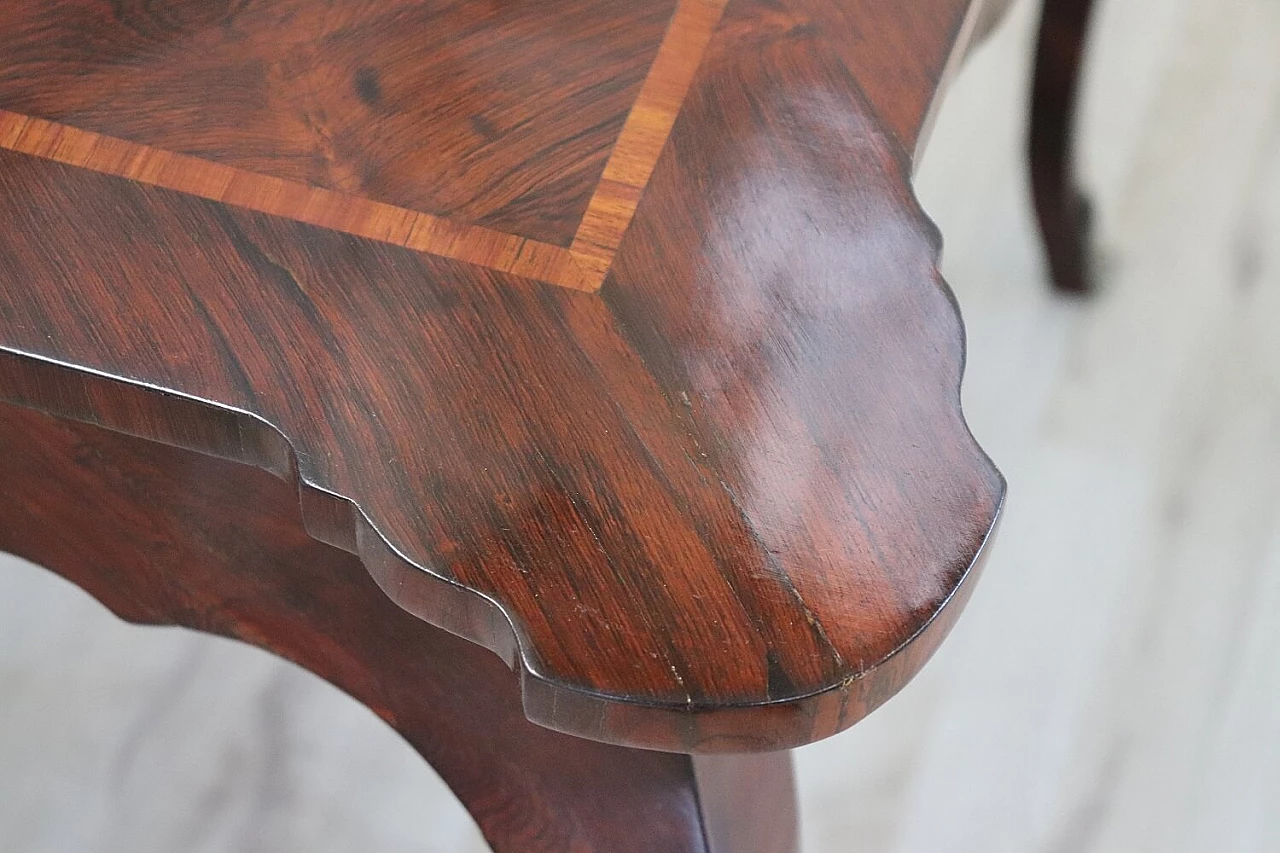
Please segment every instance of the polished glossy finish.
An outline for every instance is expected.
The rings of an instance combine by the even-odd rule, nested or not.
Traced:
[[[0,102],[6,108],[166,151],[560,245],[568,245],[662,42],[676,0],[636,3],[552,0],[533,2],[459,2],[452,0],[360,0],[356,2],[191,0],[119,4],[95,0],[6,0],[0,42]]]
[[[158,6],[121,15],[97,2],[15,4],[0,39],[0,52],[12,56],[0,84],[0,146],[135,180],[581,290],[599,289],[727,0],[686,0],[632,4],[572,0],[550,3],[378,2],[358,4],[249,3],[233,12],[208,3],[179,14]]]
[[[788,754],[691,757],[605,745],[548,731],[523,719],[517,682],[495,656],[404,613],[385,597],[353,556],[307,535],[290,485],[257,469],[0,404],[0,548],[38,562],[77,583],[125,619],[141,623],[178,624],[270,649],[331,681],[373,710],[426,758],[462,801],[494,849],[503,853],[598,851],[613,853],[794,853],[796,832],[794,795]]]
[[[924,664],[959,613],[1003,500],[1003,480],[969,434],[958,405],[965,343],[956,307],[936,268],[940,240],[909,190],[911,159],[939,89],[977,26],[979,8],[961,0],[900,4],[881,0],[481,3],[116,4],[7,2],[0,63],[0,399],[267,469],[296,486],[309,535],[353,553],[390,599],[420,618],[492,649],[519,672],[529,720],[590,739],[681,752],[765,751],[813,741],[851,725],[898,690]]]

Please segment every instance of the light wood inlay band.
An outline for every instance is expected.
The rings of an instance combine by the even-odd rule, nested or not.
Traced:
[[[659,50],[621,132],[569,249],[352,195],[271,176],[0,109],[0,148],[359,236],[589,293],[601,286],[668,137],[727,0],[680,0]]]
[[[571,245],[572,254],[600,286],[637,208],[643,189],[650,179],[712,36],[722,16],[727,0],[681,0],[650,71],[630,112]]]
[[[297,182],[264,175],[91,132],[50,121],[0,110],[0,148],[6,149],[205,198],[401,246],[579,290],[594,291],[600,284],[584,277],[567,249],[406,209]]]

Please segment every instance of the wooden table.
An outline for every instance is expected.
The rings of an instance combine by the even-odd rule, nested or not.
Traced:
[[[1004,496],[1003,479],[969,434],[958,405],[965,342],[955,302],[936,270],[940,238],[910,191],[910,170],[942,88],[985,21],[983,5],[965,0],[654,0],[155,1],[1,0],[0,50],[0,546],[74,580],[126,620],[184,625],[261,645],[325,677],[376,711],[433,764],[498,851],[792,851],[796,817],[787,749],[840,732],[892,696],[929,659],[969,596]],[[1054,0],[1037,85],[1036,190],[1060,284],[1081,287],[1079,207],[1069,189],[1065,141],[1086,5]]]

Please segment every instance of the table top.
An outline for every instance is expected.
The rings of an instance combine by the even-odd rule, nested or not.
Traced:
[[[849,726],[898,690],[926,661],[958,614],[1003,501],[1004,481],[970,435],[958,404],[965,343],[956,304],[936,270],[940,239],[910,191],[910,166],[937,97],[981,17],[968,0],[661,0],[431,0],[107,3],[102,0],[6,0],[0,42],[0,399],[264,467],[296,482],[310,534],[355,553],[387,593],[410,612],[499,652],[521,675],[530,720],[588,738],[675,751],[774,749],[816,740]]]

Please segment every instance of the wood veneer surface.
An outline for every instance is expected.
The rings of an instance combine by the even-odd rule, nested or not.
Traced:
[[[909,157],[941,82],[973,23],[966,2],[939,0],[903,8],[886,2],[680,3],[664,33],[629,29],[589,90],[637,91],[592,198],[620,199],[611,238],[580,230],[569,248],[529,236],[579,208],[553,199],[506,244],[490,219],[400,208],[362,185],[304,171],[308,148],[247,110],[215,152],[120,124],[103,112],[56,105],[88,102],[100,68],[135,79],[197,72],[211,55],[189,50],[121,53],[132,38],[228,40],[259,13],[255,4],[203,13],[173,2],[137,7],[62,2],[66,16],[42,16],[25,4],[0,56],[0,305],[0,398],[165,442],[257,464],[298,483],[311,535],[356,553],[387,594],[408,611],[495,650],[523,675],[525,711],[536,723],[600,740],[678,751],[773,749],[818,739],[851,724],[887,698],[922,665],[958,614],[1002,500],[1004,482],[969,435],[957,403],[964,342],[956,307],[936,271],[938,238],[909,191]],[[572,5],[496,4],[489,36],[519,65],[535,49],[554,59],[575,45],[553,18]],[[200,100],[179,85],[117,87],[138,119],[199,110]],[[297,1],[297,44],[332,11],[325,3]],[[576,181],[580,171],[531,149],[521,167]],[[531,134],[552,133],[556,114],[531,99],[519,107]],[[643,44],[657,52],[637,89],[626,81]],[[517,13],[536,19],[524,39],[499,26]],[[389,118],[438,131],[433,111]],[[334,26],[364,32],[365,20],[345,8]],[[76,15],[114,16],[99,36]],[[648,15],[605,2],[590,14]],[[273,157],[244,157],[259,133]],[[483,150],[497,163],[510,140]],[[313,57],[303,70],[330,73]]]
[[[159,3],[7,1],[0,39],[0,99],[8,109],[181,154],[567,246],[657,51],[674,8],[674,0],[635,3],[618,0],[549,0],[475,3],[452,0],[362,0],[355,2],[195,0]]]
[[[536,727],[523,717],[517,681],[492,655],[399,609],[385,597],[353,556],[309,537],[288,484],[254,468],[0,404],[0,483],[0,549],[25,556],[80,585],[122,618],[145,624],[176,624],[263,647],[314,672],[354,696],[404,737],[451,787],[497,853],[563,853],[570,850],[622,853],[796,853],[795,803],[789,754],[687,756],[601,744]],[[235,766],[235,784],[244,782],[243,766]]]

